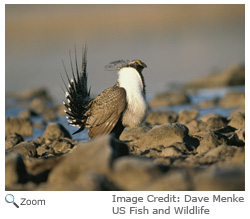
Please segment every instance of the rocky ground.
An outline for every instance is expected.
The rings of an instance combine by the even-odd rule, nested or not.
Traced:
[[[146,122],[140,127],[126,130],[122,133],[120,141],[108,136],[85,142],[80,142],[71,137],[70,133],[58,121],[58,117],[64,114],[62,104],[58,105],[51,104],[51,99],[45,89],[39,89],[26,91],[15,96],[18,104],[29,106],[17,116],[5,119],[5,148],[6,152],[5,165],[5,178],[6,190],[167,190],[189,190],[193,191],[208,190],[245,190],[245,93],[229,93],[223,98],[201,103],[190,110],[182,110],[177,113],[167,110],[152,110],[151,107],[190,103],[189,96],[185,90],[181,91],[156,95],[154,99],[149,103],[150,108]],[[198,109],[211,106],[236,107],[229,117],[225,117],[212,113],[200,117]],[[25,136],[29,136],[33,134],[34,127],[39,127],[45,130],[42,135],[29,141],[25,140]],[[42,122],[32,122],[30,117],[42,116]],[[228,84],[222,86],[232,85],[232,80],[228,80]],[[218,75],[214,78],[218,82]],[[193,87],[197,89],[197,84]]]

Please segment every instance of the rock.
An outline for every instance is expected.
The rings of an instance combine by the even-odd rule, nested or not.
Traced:
[[[151,129],[149,126],[144,126],[146,125],[138,127],[132,128],[126,128],[122,133],[120,137],[120,140],[125,141],[131,140],[135,140],[139,138],[146,133]]]
[[[37,184],[47,181],[48,175],[53,168],[57,165],[66,157],[62,156],[54,157],[56,156],[48,158],[45,159],[33,158],[28,158],[24,160],[24,161],[26,168],[27,173],[28,171],[29,176],[29,180]]]
[[[155,96],[153,100],[149,102],[149,107],[157,107],[166,106],[177,105],[186,104],[190,103],[190,100],[188,96],[185,92],[179,91],[181,92],[166,93],[162,93]]]
[[[7,187],[6,190],[11,191],[35,191],[37,187],[37,184],[34,183],[30,181],[26,182],[28,183],[23,184],[19,183],[20,184],[14,184],[10,187]]]
[[[168,123],[173,123],[177,121],[177,116],[174,112],[170,111],[162,111],[159,110],[150,112],[149,111],[146,121],[147,122],[152,125]]]
[[[105,175],[109,175],[111,171],[111,166],[115,159],[119,157],[124,155],[128,155],[128,150],[127,145],[117,140],[110,136],[104,136],[85,143],[78,143],[77,148],[73,152],[68,154],[60,163],[53,168],[49,175],[48,182],[53,184],[68,183],[75,183],[83,185],[87,176],[87,178],[91,175],[95,175],[96,177],[90,179],[98,179],[97,175],[98,176]],[[96,183],[95,181],[91,183]]]
[[[169,147],[165,147],[160,154],[161,156],[166,157],[173,157],[173,158],[182,156],[182,152],[177,148],[174,146],[167,146]]]
[[[199,112],[198,111],[193,109],[194,110],[183,110],[179,111],[178,116],[178,123],[185,124],[187,124],[193,120],[196,119],[199,114]]]
[[[189,153],[187,152],[192,151],[195,149],[191,147],[186,143],[184,142],[177,142],[175,143],[174,143],[170,146],[173,146],[177,149],[182,153]]]
[[[12,152],[14,153],[7,153],[5,157],[5,182],[6,190],[12,189],[11,188],[12,186],[18,183],[25,183],[27,180],[27,174],[26,169],[22,158],[19,154]]]
[[[230,145],[241,146],[245,146],[245,129],[237,129],[239,130],[235,130],[235,132],[224,133],[222,134],[228,138],[228,144]]]
[[[210,100],[206,100],[199,103],[199,107],[202,108],[206,108],[218,106],[226,108],[239,107],[244,107],[245,105],[245,94],[241,92],[235,92],[231,93],[227,93],[225,97],[221,98],[217,98]]]
[[[245,148],[243,147],[238,147],[234,154],[235,155],[231,158],[233,159],[230,159],[230,163],[234,163],[235,165],[238,164],[242,166],[245,166]]]
[[[44,113],[46,109],[46,104],[47,100],[42,98],[37,97],[37,98],[32,99],[31,103],[29,104],[29,108],[37,114],[39,115]]]
[[[43,120],[47,122],[48,122],[52,120],[57,120],[58,118],[54,109],[52,108],[46,108],[44,111]]]
[[[219,102],[219,98],[214,98],[216,99],[209,100],[205,100],[200,102],[199,105],[200,108],[209,108],[217,106]]]
[[[221,133],[227,136],[228,134],[230,137],[230,133],[234,132],[235,130],[236,132],[236,129],[230,126],[226,126],[226,127],[216,130],[216,131]]]
[[[229,157],[233,157],[234,154],[237,149],[237,147],[229,146],[225,145],[221,145],[217,147],[210,150],[206,153],[204,157],[206,158],[209,157],[214,157],[218,160],[222,159],[220,158],[224,159],[229,156]]]
[[[200,144],[197,149],[197,152],[200,153],[205,153],[214,148],[215,148],[220,145],[226,145],[227,141],[226,137],[217,132],[207,131],[205,132],[200,132],[199,135],[201,137]]]
[[[187,124],[185,125],[188,127],[190,134],[194,134],[198,132],[205,131],[213,131],[222,129],[227,127],[227,123],[228,123],[227,119],[217,114],[213,114],[208,114],[204,116],[197,120],[193,120]]]
[[[19,143],[23,141],[24,141],[22,136],[16,133],[12,133],[8,135],[5,140],[5,150],[6,150]]]
[[[74,183],[59,183],[55,184],[51,183],[40,183],[38,187],[34,190],[39,191],[87,191],[91,191],[91,189],[85,189],[85,187],[81,185]]]
[[[140,190],[145,186],[155,180],[163,174],[161,170],[158,165],[154,164],[152,160],[144,158],[138,157],[129,156],[125,156],[118,159],[114,162],[113,170],[111,179],[114,184],[119,188],[122,190]]]
[[[222,134],[228,138],[228,145],[240,146],[244,146],[245,144],[244,140],[239,139],[239,137],[236,132],[231,132],[227,133],[224,133]]]
[[[154,146],[154,148],[150,148],[142,152],[141,155],[148,157],[155,158],[163,157],[166,158],[173,158],[180,157],[184,154],[189,152],[190,150],[190,148],[186,146],[186,144],[182,142],[176,142],[169,146],[157,145],[159,146]]]
[[[211,75],[195,79],[185,85],[187,88],[198,89],[196,88],[215,87],[233,86],[238,85],[244,85],[245,83],[245,67],[240,65],[230,67],[224,71],[216,73],[211,74]]]
[[[245,129],[245,113],[237,112],[235,112],[231,114],[228,118],[229,122],[228,125],[237,129]]]
[[[145,150],[140,153],[137,154],[140,155],[147,157],[154,158],[159,157],[161,152],[162,152],[162,148],[164,148],[164,146],[162,145],[158,145],[160,146],[156,146],[156,147]],[[136,153],[135,155],[137,155]]]
[[[139,188],[139,190],[148,191],[187,191],[191,189],[190,183],[184,171],[182,170],[172,170],[168,172],[161,177],[159,177],[151,183],[145,186],[146,187]]]
[[[170,157],[155,157],[154,159],[154,163],[158,165],[168,166],[172,166],[171,165],[173,161],[174,160]]]
[[[35,157],[36,155],[36,145],[32,142],[24,141],[16,145],[8,150],[10,152],[16,152],[21,155],[21,156],[25,158],[30,157]]]
[[[38,188],[35,190],[42,191],[104,191],[108,190],[117,191],[118,189],[113,186],[111,182],[108,181],[106,177],[102,175],[103,176],[92,174],[84,174],[78,178],[77,182],[73,181],[67,182],[62,182],[55,184],[53,182],[40,184]]]
[[[193,120],[191,121],[187,124],[186,125],[189,130],[190,135],[191,134],[194,134],[198,132],[206,130],[206,123],[205,123],[200,120]]]
[[[52,149],[49,145],[45,144],[43,144],[37,148],[37,155],[40,156],[47,156],[45,157],[52,156],[54,153],[53,147]]]
[[[228,165],[223,167],[211,168],[207,168],[206,171],[199,171],[201,172],[195,174],[193,178],[194,188],[194,190],[199,191],[245,191],[245,170],[244,166],[240,165],[238,166],[234,165]]]
[[[188,128],[184,125],[177,123],[172,123],[168,124],[165,124],[157,126],[155,126],[138,140],[132,143],[138,146],[143,150],[151,148],[158,145],[169,146],[174,143],[177,142],[184,142],[184,138],[188,138]]]
[[[57,139],[65,137],[66,138],[71,138],[71,136],[67,130],[60,124],[53,123],[49,123],[43,135],[43,138],[52,139]]]
[[[24,110],[19,113],[19,117],[23,118],[27,118],[27,119],[33,116],[37,116],[38,114],[34,111],[30,109],[26,109]]]
[[[51,98],[48,94],[47,90],[44,88],[36,88],[32,89],[28,89],[22,92],[17,94],[17,97],[21,99],[28,99],[30,100],[36,98],[42,98],[47,100],[51,100]]]
[[[237,136],[237,141],[240,142],[240,145],[244,145],[242,144],[245,143],[245,129],[239,129],[235,131],[235,132]]]
[[[216,117],[219,117],[219,115],[215,113],[210,113],[205,115],[201,117],[200,116],[200,120],[203,122],[207,122],[210,118]]]
[[[36,158],[32,158],[24,159],[24,164],[25,162],[26,169],[28,173],[34,175],[34,176],[40,174],[45,171],[53,169],[55,166],[65,159],[65,157],[63,156],[56,156],[58,157],[53,157],[45,159]]]
[[[11,133],[17,133],[23,136],[31,136],[33,133],[33,129],[31,121],[28,119],[21,118],[17,117],[12,117],[8,118],[5,118],[5,136],[6,136]]]
[[[65,153],[69,151],[73,146],[73,145],[69,140],[65,139],[57,139],[53,141],[51,145],[51,147],[55,153]]]
[[[227,93],[225,97],[221,99],[220,100],[218,104],[219,104],[219,106],[227,108],[236,107],[245,106],[245,94],[240,92],[235,92],[233,93]]]
[[[206,124],[205,127],[206,127],[205,130],[212,130],[210,131],[217,130],[223,128],[225,128],[226,127],[228,122],[227,119],[217,114],[208,114],[204,116],[199,119]]]

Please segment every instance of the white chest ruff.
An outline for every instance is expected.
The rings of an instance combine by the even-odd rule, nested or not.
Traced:
[[[126,90],[127,108],[124,113],[123,115],[122,122],[125,127],[135,127],[139,125],[145,120],[147,112],[147,107],[145,99],[143,95],[143,84],[140,76],[136,69],[130,67],[127,67],[123,68],[118,72],[119,76],[118,80],[120,87],[122,87]]]

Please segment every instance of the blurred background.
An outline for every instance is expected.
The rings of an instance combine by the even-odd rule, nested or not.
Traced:
[[[148,67],[144,72],[148,93],[151,94],[165,90],[171,85],[190,81],[196,78],[225,68],[235,64],[244,64],[245,56],[245,5],[6,5],[6,30],[6,93],[22,91],[29,88],[46,87],[55,100],[60,101],[65,98],[61,88],[63,85],[60,74],[65,75],[62,63],[62,59],[70,71],[69,58],[69,49],[73,52],[76,45],[79,62],[80,62],[82,46],[87,42],[88,46],[88,64],[89,82],[93,96],[98,94],[108,87],[113,86],[117,79],[115,72],[104,71],[104,66],[112,61],[120,59],[139,59],[146,63]]]

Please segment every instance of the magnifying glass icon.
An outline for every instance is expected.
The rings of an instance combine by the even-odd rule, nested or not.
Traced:
[[[5,201],[8,203],[13,203],[18,209],[19,207],[14,201],[14,196],[11,194],[7,194],[5,197]]]

